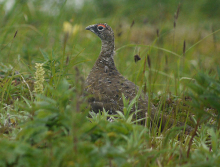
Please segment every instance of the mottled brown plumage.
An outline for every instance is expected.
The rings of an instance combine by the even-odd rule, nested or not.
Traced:
[[[96,34],[102,41],[102,45],[100,54],[96,62],[86,80],[86,91],[93,96],[89,97],[89,102],[93,111],[96,112],[104,108],[111,114],[115,114],[117,110],[122,111],[124,107],[122,97],[122,92],[128,100],[132,100],[136,96],[139,89],[134,83],[128,80],[121,75],[116,68],[114,62],[113,58],[114,54],[114,34],[110,26],[105,23],[103,24],[97,24],[86,27],[86,30],[89,30]],[[133,116],[138,119],[145,118],[148,107],[148,97],[145,95],[141,95],[138,100],[138,109],[142,111]],[[156,118],[160,117],[160,115],[157,115],[157,111],[154,105],[150,104],[151,111],[151,115],[150,117],[152,121]],[[162,123],[162,127],[163,129],[167,120],[168,120],[166,116],[163,116]],[[172,120],[170,120],[169,127],[175,122]],[[179,123],[176,124],[182,126],[185,124]],[[188,131],[192,128],[188,126],[187,129]],[[135,108],[133,108],[131,112],[135,112]],[[142,124],[144,123],[142,120]]]

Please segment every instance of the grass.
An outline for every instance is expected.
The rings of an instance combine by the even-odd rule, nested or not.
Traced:
[[[136,12],[135,19],[126,17],[127,8],[116,4],[122,9],[114,8],[116,12],[103,18],[95,16],[90,10],[97,7],[91,4],[91,9],[86,5],[80,10],[71,11],[65,3],[58,5],[54,2],[52,11],[42,11],[42,4],[31,1],[21,3],[17,2],[11,11],[1,13],[0,44],[0,102],[1,107],[0,118],[0,166],[218,166],[220,153],[219,133],[220,121],[219,104],[220,94],[219,45],[219,29],[210,25],[216,24],[215,19],[210,24],[210,20],[191,22],[187,18],[187,5],[180,6],[178,19],[174,19],[177,25],[173,28],[173,20],[170,21],[171,11],[166,12],[165,20],[150,21],[146,24],[141,22],[143,7],[140,12]],[[132,105],[124,99],[125,106],[124,113],[118,112],[117,116],[111,116],[106,112],[96,114],[89,111],[83,85],[85,79],[99,54],[101,42],[95,35],[84,30],[85,27],[96,22],[107,22],[113,29],[115,33],[116,50],[115,61],[117,68],[126,78],[143,88],[160,112],[190,125],[195,128],[191,135],[181,134],[181,128],[175,127],[160,132],[155,128],[150,129],[140,125],[133,124],[129,112]],[[44,76],[45,80],[43,84],[44,89],[43,93],[33,91],[36,84],[34,79],[36,70],[35,63],[43,63]],[[154,12],[155,6],[149,2],[152,6],[149,16],[153,18],[159,13]],[[194,18],[203,18],[198,9]],[[134,55],[138,55],[142,59],[135,63]],[[52,15],[55,8],[62,12]],[[169,9],[175,12],[178,7],[178,2],[175,8]],[[113,122],[108,122],[109,117],[113,118]],[[122,22],[118,16],[125,18]],[[2,5],[0,11],[5,11]]]

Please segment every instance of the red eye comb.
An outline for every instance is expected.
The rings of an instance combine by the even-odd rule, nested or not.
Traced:
[[[99,24],[98,27],[101,26],[105,28],[106,26],[103,24]]]

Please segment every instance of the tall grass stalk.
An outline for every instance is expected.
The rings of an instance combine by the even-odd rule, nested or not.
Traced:
[[[147,81],[148,85],[148,118],[147,127],[150,128],[150,119],[152,119],[151,116],[151,98],[152,94],[151,89],[151,62],[150,57],[151,56],[147,55],[147,59],[148,69],[148,83]]]

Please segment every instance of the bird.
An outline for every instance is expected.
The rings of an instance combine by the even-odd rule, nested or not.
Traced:
[[[115,47],[114,38],[114,33],[111,27],[106,23],[97,23],[99,24],[88,25],[85,29],[90,31],[97,35],[101,40],[101,51],[94,65],[86,79],[85,84],[85,90],[89,95],[88,101],[91,107],[91,110],[98,114],[99,111],[103,111],[103,108],[111,114],[115,114],[119,111],[123,112],[124,105],[123,102],[123,96],[130,101],[136,97],[140,89],[137,85],[125,78],[117,69],[114,62]],[[152,123],[156,123],[157,128],[161,122],[162,128],[163,129],[169,121],[169,128],[176,122],[168,117],[169,116],[159,114],[155,106],[151,103],[148,104],[148,96],[142,92],[137,101],[137,107],[133,106],[130,113],[134,113],[132,118],[138,120],[143,119],[139,123],[145,125],[146,121],[146,113],[148,113],[148,105],[150,104],[151,113],[149,117]],[[189,132],[193,129],[190,126],[186,125],[185,131]],[[183,126],[186,124],[179,122],[175,123],[178,126]],[[137,110],[140,112],[135,112]]]

